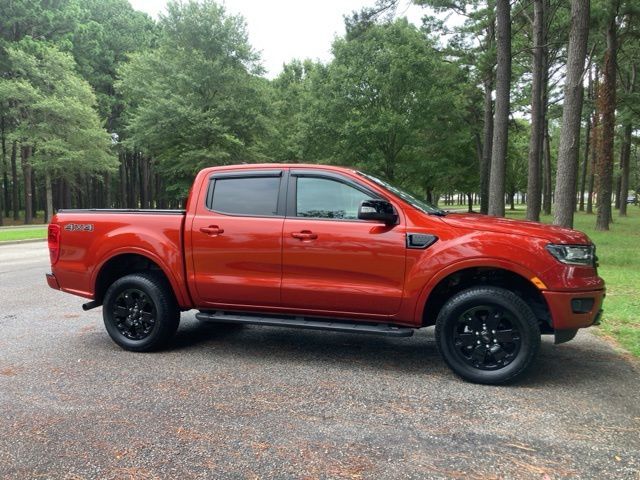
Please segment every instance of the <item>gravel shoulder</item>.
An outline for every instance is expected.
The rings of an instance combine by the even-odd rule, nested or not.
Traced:
[[[153,354],[136,354],[120,350],[109,339],[102,325],[100,309],[81,312],[81,299],[48,289],[44,280],[48,258],[45,244],[0,246],[0,329],[0,478],[341,478],[352,479],[367,478],[640,478],[640,365],[586,330],[572,342],[557,347],[545,338],[537,367],[528,378],[511,387],[473,386],[454,377],[437,354],[432,329],[421,331],[411,338],[400,339],[262,327],[223,327],[199,324],[188,311],[170,350]]]

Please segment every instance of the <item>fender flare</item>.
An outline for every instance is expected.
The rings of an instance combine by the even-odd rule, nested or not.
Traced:
[[[193,304],[189,294],[186,290],[186,279],[183,279],[185,286],[183,286],[175,274],[166,264],[162,259],[149,250],[137,247],[121,247],[114,250],[110,250],[100,261],[94,270],[91,276],[91,284],[96,292],[97,280],[105,265],[112,259],[120,255],[130,254],[142,256],[155,263],[161,270],[169,282],[178,302],[181,307],[189,307]]]
[[[434,288],[444,279],[450,275],[462,270],[473,268],[496,268],[509,271],[518,275],[530,282],[532,278],[536,276],[531,270],[517,263],[508,260],[489,257],[477,257],[477,258],[462,260],[451,264],[439,271],[431,277],[422,289],[416,303],[414,314],[414,321],[418,324],[422,324],[422,316],[426,305]]]

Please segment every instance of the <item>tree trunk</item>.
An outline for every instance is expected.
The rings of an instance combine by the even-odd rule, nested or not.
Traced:
[[[125,154],[126,163],[125,161],[126,168],[127,188],[127,208],[134,208],[135,202],[134,193],[134,176],[132,170],[133,154]]]
[[[32,220],[37,219],[39,207],[39,197],[37,188],[37,180],[38,178],[36,174],[36,170],[32,166],[31,177],[32,178],[31,183],[32,187],[31,191],[32,193],[31,197],[32,205]],[[31,155],[32,157],[34,153],[32,149]]]
[[[63,183],[63,192],[64,208],[68,208],[66,209],[72,208],[72,195],[71,186],[70,186],[68,181],[66,179]]]
[[[32,167],[30,162],[31,152],[31,146],[21,146],[21,164],[23,173],[24,193],[24,206],[25,210],[24,219],[24,224],[31,224],[33,221],[32,174]]]
[[[8,185],[6,173],[7,161],[6,163],[7,155],[6,143],[5,128],[5,120],[4,116],[0,116],[0,139],[2,154],[2,163],[0,166],[3,173],[3,177],[2,190],[0,197],[0,226],[4,225],[5,210],[7,206],[7,199],[8,201],[7,193],[7,189]]]
[[[551,215],[552,193],[552,171],[551,162],[550,141],[550,137],[548,131],[548,122],[545,120],[543,131],[543,187],[543,195],[544,193],[542,210],[544,215]]]
[[[57,206],[58,209],[63,208],[64,203],[63,190],[63,180],[58,178],[55,183],[55,187],[54,208]]]
[[[621,149],[621,162],[620,185],[620,207],[619,216],[627,216],[627,199],[629,188],[630,164],[631,143],[633,127],[630,119],[626,119],[624,128],[623,141]],[[635,87],[635,83],[637,71],[637,67],[634,63],[632,66],[630,79],[626,89],[628,94],[633,94]]]
[[[156,172],[156,196],[157,208],[164,209],[166,208],[166,201],[163,188],[161,176]]]
[[[614,153],[616,90],[617,36],[616,13],[611,11],[606,37],[607,46],[604,57],[603,78],[603,84],[598,100],[598,105],[601,116],[601,129],[600,152],[598,156],[596,180],[597,204],[596,230],[603,231],[609,230],[609,224],[612,219],[611,209]]]
[[[53,214],[53,197],[51,177],[50,172],[46,171],[44,176],[46,205],[44,223],[47,224],[51,221],[51,218]]]
[[[491,158],[492,150],[494,120],[493,103],[492,95],[494,79],[493,62],[487,62],[483,84],[484,88],[483,140],[482,147],[482,153],[480,169],[480,213],[484,214],[488,213],[490,183]],[[490,18],[488,24],[485,37],[485,52],[489,55],[495,42],[495,18]],[[490,10],[493,6],[489,3]]]
[[[492,88],[492,78],[490,77],[484,81],[484,120],[483,135],[482,156],[480,170],[480,211],[483,215],[488,213],[489,195],[489,181],[491,161],[491,157],[493,134],[493,111]]]
[[[546,46],[548,42],[548,27],[545,31],[543,54],[543,72],[542,121],[543,126],[540,138],[542,161],[542,170],[543,174],[542,181],[543,196],[542,205],[542,213],[545,215],[551,215],[552,193],[552,178],[551,157],[549,127],[548,115],[549,81],[549,68],[548,47]],[[550,4],[549,0],[544,0],[545,12],[550,11]]]
[[[586,213],[589,214],[593,214],[593,204],[595,184],[595,176],[597,161],[597,156],[600,150],[600,131],[599,114],[596,107],[594,110],[592,117],[591,144],[591,155],[589,172],[588,176],[589,180],[588,185],[588,191]],[[596,101],[599,96],[600,87],[598,66],[596,64],[593,80],[592,98]]]
[[[3,157],[3,175],[4,197],[4,209],[3,213],[5,217],[10,217],[11,203],[9,188],[9,182],[8,173],[9,167],[6,161],[6,158]]]
[[[140,208],[140,187],[139,164],[139,153],[134,153],[131,157],[131,166],[130,170],[131,182],[131,194],[132,204],[130,208],[134,208],[135,209]]]
[[[120,154],[120,165],[119,169],[120,173],[120,195],[119,204],[120,208],[125,208],[128,206],[127,195],[128,188],[127,187],[126,159],[125,154]]]
[[[141,170],[140,174],[141,178],[140,180],[141,202],[141,208],[145,209],[149,208],[149,158],[141,156],[140,161]]]
[[[620,207],[619,216],[627,216],[627,199],[629,187],[630,161],[631,143],[632,131],[633,129],[630,121],[624,126],[623,143],[621,147],[621,167],[620,182],[621,186],[619,195],[620,199]]]
[[[149,164],[149,196],[150,200],[149,204],[149,208],[158,208],[156,203],[157,199],[156,186],[156,177],[153,160],[150,159]]]
[[[542,101],[543,91],[543,46],[544,42],[543,33],[544,20],[543,11],[543,0],[533,0],[534,9],[532,57],[533,61],[531,103],[531,127],[528,158],[527,196],[529,200],[527,204],[526,219],[539,222],[541,203],[541,187],[540,183],[541,175],[541,138],[543,126]]]
[[[590,148],[590,140],[591,118],[591,114],[589,113],[586,120],[585,143],[585,151],[582,165],[581,180],[580,185],[581,185],[579,197],[579,211],[585,211],[585,198],[587,176]]]
[[[112,208],[112,202],[111,179],[111,174],[108,172],[106,172],[103,179],[104,183],[104,195],[103,208]]]
[[[11,161],[12,185],[12,200],[13,220],[18,222],[19,218],[19,212],[20,208],[19,201],[19,189],[18,185],[17,162],[17,142],[15,139],[12,144]]]
[[[497,59],[496,82],[496,95],[493,137],[490,176],[490,190],[488,214],[503,217],[505,213],[505,182],[506,160],[508,141],[508,127],[510,108],[511,47],[511,25],[510,4],[509,0],[496,0]]]
[[[572,228],[575,208],[576,190],[580,137],[580,125],[583,102],[584,85],[583,79],[589,29],[590,7],[589,0],[571,0],[571,25],[568,49],[567,70],[564,92],[563,114],[558,157],[555,197],[554,224]]]

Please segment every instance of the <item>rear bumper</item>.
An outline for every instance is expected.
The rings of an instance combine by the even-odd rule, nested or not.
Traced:
[[[57,290],[60,290],[60,287],[56,278],[54,274],[50,273],[49,273],[47,274],[46,275],[46,279],[49,286],[50,287]]]
[[[599,321],[602,309],[603,300],[605,296],[605,289],[588,291],[568,292],[542,291],[547,303],[551,316],[554,330],[573,330],[588,327]],[[589,305],[588,309],[584,308],[584,305]]]

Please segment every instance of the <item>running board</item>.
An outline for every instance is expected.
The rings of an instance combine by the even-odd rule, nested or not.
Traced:
[[[232,313],[217,311],[212,313],[204,312],[200,312],[195,315],[198,320],[209,322],[258,325],[295,328],[369,334],[396,337],[408,337],[413,335],[415,329],[384,324],[358,323],[349,323],[345,321],[330,319],[325,320],[317,319],[309,319],[305,317],[270,317]]]

